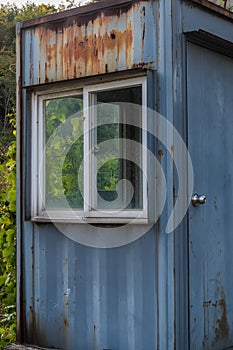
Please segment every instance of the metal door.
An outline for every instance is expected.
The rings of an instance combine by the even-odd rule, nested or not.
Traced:
[[[188,111],[188,139],[189,149],[193,164],[194,174],[194,192],[206,195],[208,201],[204,204],[196,207],[190,206],[189,215],[189,296],[190,330],[190,350],[199,350],[203,349],[214,350],[233,349],[233,59],[217,52],[204,48],[194,44],[188,43],[187,54],[187,89]]]

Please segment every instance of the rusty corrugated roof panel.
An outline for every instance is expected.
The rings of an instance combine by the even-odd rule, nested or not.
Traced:
[[[130,6],[140,0],[102,0],[102,1],[91,3],[90,4],[75,8],[68,10],[63,11],[52,14],[47,15],[40,17],[27,20],[23,22],[22,23],[22,28],[26,28],[45,23],[58,21],[62,21],[68,18],[75,16],[79,16],[101,11],[105,9],[124,7],[128,4]]]
[[[28,86],[58,81],[68,80],[83,77],[131,69],[138,67],[149,67],[154,65],[155,49],[155,33],[151,33],[155,19],[153,3],[146,1],[123,4],[124,6],[113,8],[104,8],[100,11],[91,13],[89,11],[75,16],[71,11],[72,16],[65,17],[60,22],[55,15],[49,16],[49,21],[37,24],[37,21],[28,22],[22,26],[23,60],[23,85]]]

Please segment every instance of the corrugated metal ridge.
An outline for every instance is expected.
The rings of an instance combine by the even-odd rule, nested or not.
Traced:
[[[218,5],[207,0],[185,0],[187,1],[192,3],[192,2],[207,8],[212,11],[219,14],[229,18],[229,19],[233,20],[233,12],[230,11]]]
[[[101,10],[108,9],[116,8],[129,4],[133,4],[138,2],[141,0],[103,0],[105,1],[101,1],[83,6],[68,10],[40,17],[25,21],[21,23],[21,28],[26,28],[35,26],[41,24],[65,20],[67,18],[74,16],[84,15],[97,12]]]

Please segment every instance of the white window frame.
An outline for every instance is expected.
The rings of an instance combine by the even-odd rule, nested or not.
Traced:
[[[31,166],[31,217],[33,221],[46,221],[84,223],[88,222],[93,223],[140,223],[144,224],[148,223],[147,175],[147,128],[147,116],[146,112],[147,100],[147,81],[146,76],[134,78],[84,86],[81,89],[80,86],[69,88],[53,90],[39,91],[32,93],[32,139],[31,143],[32,147]],[[111,90],[137,86],[141,86],[142,90],[142,118],[141,122],[142,134],[142,149],[141,158],[143,172],[142,183],[143,209],[127,209],[123,210],[105,209],[101,209],[100,211],[92,210],[89,205],[91,196],[91,184],[93,180],[91,176],[91,162],[92,162],[90,149],[92,146],[92,142],[90,134],[92,117],[90,106],[96,92]],[[75,96],[79,95],[83,95],[84,111],[84,156],[88,155],[84,163],[84,206],[83,210],[69,209],[49,209],[43,208],[43,204],[45,193],[45,166],[42,166],[42,172],[40,169],[40,162],[42,158],[44,147],[44,113],[43,109],[44,101],[54,98],[59,98]],[[42,183],[42,196],[40,196],[41,186]]]

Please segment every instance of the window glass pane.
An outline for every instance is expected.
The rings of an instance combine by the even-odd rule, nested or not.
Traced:
[[[83,172],[79,173],[79,168],[83,158],[83,136],[79,137],[76,135],[83,135],[83,120],[82,116],[83,104],[83,96],[78,96],[66,97],[44,100],[45,130],[45,144],[49,146],[46,147],[45,182],[45,207],[52,209],[60,208],[64,207],[64,201],[62,200],[65,196],[69,206],[73,208],[83,209],[83,198],[78,186],[78,176],[80,176],[79,182],[83,187]]]
[[[108,207],[108,202],[111,202],[111,208],[117,208],[120,206],[116,203],[112,202],[117,199],[118,196],[116,191],[117,185],[120,179],[120,149],[119,138],[121,137],[120,132],[119,125],[119,107],[115,105],[106,104],[104,105],[100,103],[97,109],[97,113],[98,123],[103,124],[97,128],[97,139],[96,141],[97,147],[103,143],[114,139],[114,142],[111,142],[110,147],[108,147],[108,154],[102,152],[100,153],[96,152],[97,164],[98,169],[97,176],[97,190],[100,197],[98,203],[98,208],[103,208]],[[101,198],[104,200],[102,202]]]
[[[96,98],[97,110],[96,115],[98,128],[96,132],[97,136],[93,139],[94,147],[97,146],[97,152],[95,152],[96,164],[98,170],[97,175],[97,190],[98,194],[95,203],[98,209],[143,209],[143,196],[141,163],[142,161],[141,147],[136,148],[132,147],[132,143],[127,143],[127,139],[142,144],[142,133],[141,126],[142,112],[141,108],[142,100],[142,91],[141,86],[134,87],[111,90],[96,93]],[[101,145],[108,141],[108,152],[101,152]],[[134,126],[136,117],[138,126]],[[132,186],[128,186],[129,181]],[[121,181],[124,179],[128,181]],[[132,194],[132,187],[134,192]],[[108,123],[105,125],[101,124]]]

